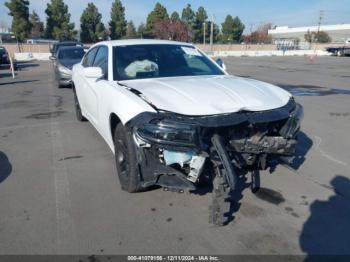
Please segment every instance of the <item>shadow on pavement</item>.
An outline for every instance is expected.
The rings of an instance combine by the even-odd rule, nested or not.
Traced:
[[[26,68],[37,67],[40,65],[36,63],[21,63],[19,64],[18,65],[18,69],[21,70]]]
[[[293,169],[298,170],[303,163],[305,162],[307,154],[313,145],[313,141],[303,132],[301,130],[298,135],[298,142],[296,150],[295,157],[291,165],[290,165]]]
[[[26,83],[37,82],[40,80],[23,80],[15,81],[14,79],[14,81],[2,83],[0,83],[0,85],[6,85],[19,84]]]
[[[8,159],[8,158],[1,150],[0,153],[0,184],[5,180],[6,180],[9,175],[11,174],[12,170],[12,166]]]
[[[310,208],[311,214],[307,221],[304,223],[300,238],[300,244],[301,248],[308,256],[305,261],[319,261],[319,257],[313,257],[313,255],[350,255],[350,207],[349,203],[350,199],[350,179],[341,175],[337,175],[331,182],[331,188],[335,194],[325,201],[317,200],[311,204]],[[328,261],[338,261],[337,259]]]
[[[344,89],[331,88],[318,86],[308,85],[292,85],[278,84],[276,85],[286,90],[295,96],[318,96],[339,95],[350,95],[350,90]]]

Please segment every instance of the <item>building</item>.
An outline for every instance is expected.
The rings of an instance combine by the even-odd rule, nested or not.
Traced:
[[[331,38],[333,43],[345,43],[346,40],[350,38],[350,24],[337,24],[335,25],[326,25],[316,26],[296,27],[290,28],[287,26],[278,26],[275,28],[268,31],[268,34],[272,37],[272,41],[276,44],[283,44],[283,43],[292,45],[292,44],[305,42],[305,35],[309,32],[317,32],[318,30],[326,32]]]

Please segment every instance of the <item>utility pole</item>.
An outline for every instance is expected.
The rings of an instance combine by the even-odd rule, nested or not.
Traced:
[[[324,16],[324,10],[320,10],[319,13],[319,17],[318,28],[317,33],[321,32],[320,31],[321,23]]]
[[[211,18],[211,28],[210,39],[210,43],[211,51],[213,51],[213,39],[214,23],[214,17],[212,13]]]
[[[205,47],[206,41],[206,22],[203,22],[203,44]]]

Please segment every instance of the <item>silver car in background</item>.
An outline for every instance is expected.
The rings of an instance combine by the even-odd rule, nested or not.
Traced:
[[[80,62],[83,57],[85,53],[84,48],[80,46],[71,46],[67,47],[61,47],[55,57],[52,56],[51,59],[53,61],[55,76],[59,88],[66,86],[71,84],[72,74],[72,69],[73,65]]]

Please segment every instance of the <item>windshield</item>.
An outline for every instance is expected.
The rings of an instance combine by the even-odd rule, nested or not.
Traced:
[[[82,59],[85,53],[83,49],[81,48],[76,48],[78,49],[74,49],[60,50],[58,55],[58,59],[63,60],[68,59],[73,60],[77,60]]]
[[[139,45],[117,46],[113,48],[113,60],[114,80],[127,80],[164,77],[189,76],[210,75],[223,75],[224,73],[211,61],[195,48],[190,46],[172,45],[167,45],[161,44],[159,45]]]
[[[78,43],[73,42],[71,43],[60,43],[54,44],[54,45],[53,49],[56,54],[58,52],[60,48],[67,47],[82,46],[82,45]]]

